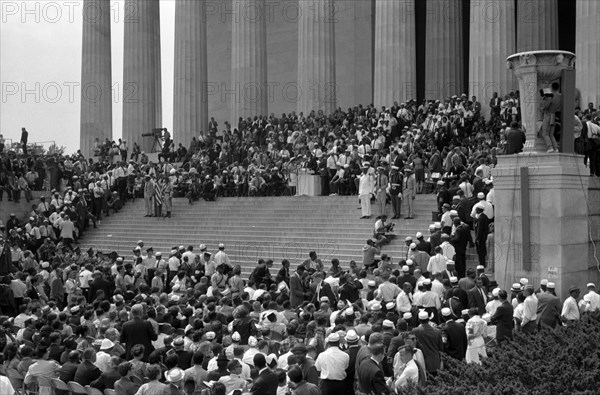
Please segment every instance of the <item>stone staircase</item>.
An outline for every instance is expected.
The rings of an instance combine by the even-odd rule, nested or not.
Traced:
[[[225,243],[227,253],[234,264],[240,264],[245,275],[249,274],[260,258],[275,260],[272,275],[280,268],[282,259],[290,260],[292,269],[307,258],[309,251],[315,250],[327,269],[331,266],[331,259],[338,258],[342,267],[348,268],[350,259],[362,263],[362,247],[372,234],[376,214],[369,219],[361,219],[357,196],[341,196],[319,197],[289,197],[221,198],[214,202],[199,201],[190,206],[186,199],[174,199],[171,219],[144,217],[144,202],[140,199],[128,204],[120,213],[104,219],[98,229],[88,231],[81,241],[82,249],[97,248],[106,253],[115,251],[129,261],[133,258],[132,250],[140,239],[144,241],[145,247],[151,246],[168,258],[172,246],[192,245],[197,253],[199,244],[205,244],[212,253],[216,252],[219,243]],[[411,220],[394,220],[397,239],[383,248],[382,252],[391,256],[394,263],[406,255],[405,236],[414,236],[419,231],[427,235],[432,211],[435,207],[435,195],[417,195],[415,218]],[[388,216],[393,210],[388,205]]]

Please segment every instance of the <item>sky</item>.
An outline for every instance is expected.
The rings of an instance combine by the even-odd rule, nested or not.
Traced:
[[[26,127],[29,133],[29,142],[55,142],[59,146],[65,146],[67,153],[74,153],[79,147],[81,62],[82,50],[82,20],[83,0],[0,0],[0,133],[7,139],[19,141],[22,127]],[[172,130],[173,108],[174,38],[175,0],[160,0],[161,22],[162,86],[163,126]],[[124,0],[110,0],[111,10],[113,105],[113,136],[115,140],[122,136],[122,97],[124,22]]]

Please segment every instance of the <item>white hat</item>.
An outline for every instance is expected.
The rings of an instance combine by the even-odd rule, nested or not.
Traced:
[[[185,372],[181,369],[177,367],[174,368],[166,372],[165,373],[165,377],[168,382],[172,383],[176,383],[182,381],[185,375]]]
[[[543,94],[545,95],[552,94],[552,92],[551,88],[544,88],[543,90]]]
[[[412,237],[408,236],[405,238],[405,241],[412,241],[413,240]]]
[[[458,282],[458,278],[456,276],[452,276],[451,278],[450,276],[450,282],[452,283],[456,283]]]
[[[175,294],[170,297],[170,301],[177,302],[181,301],[180,300],[180,296]]]
[[[548,280],[546,279],[542,279],[540,284],[542,285],[546,285],[548,284]]]
[[[423,237],[423,234],[421,232],[417,232],[416,235],[416,236],[418,239]]]
[[[136,244],[143,244],[143,241],[142,240],[138,240]]]
[[[458,216],[458,214],[457,210],[450,210],[449,215],[452,217]]]
[[[441,229],[441,222],[435,222],[434,225],[436,229]]]
[[[403,315],[403,319],[406,320],[408,320],[412,319],[412,313],[408,312],[405,312]]]
[[[232,340],[236,342],[239,342],[241,340],[241,336],[237,331],[232,334]]]
[[[411,243],[409,247],[411,250],[415,250],[416,249],[416,245],[415,243]]]
[[[386,303],[386,309],[388,310],[392,310],[394,308],[395,304],[393,301]]]
[[[477,196],[479,199],[485,199],[485,194],[483,192],[479,192]]]
[[[178,251],[174,249],[172,250],[171,250],[170,254],[172,255],[176,255]]]
[[[408,259],[406,262],[408,266],[412,266],[414,263],[415,262],[411,259]]]
[[[468,315],[469,311],[468,309],[464,309],[461,311],[461,315]]]
[[[348,342],[355,342],[359,340],[359,338],[355,330],[351,329],[346,333],[345,340]]]
[[[547,287],[549,289],[554,289],[555,287],[555,283],[553,282],[548,282]]]
[[[591,283],[588,283],[586,287],[588,288],[591,287],[595,288],[595,284],[590,282]]]
[[[327,342],[338,342],[340,341],[340,337],[338,333],[336,332],[334,332],[330,334],[327,339]]]
[[[484,266],[482,265],[478,265],[476,268],[476,270],[485,270]]]
[[[320,302],[329,302],[329,298],[327,296],[323,296],[320,298]]]
[[[206,249],[206,245],[204,244],[200,244],[199,247],[200,250],[202,251]]]
[[[377,311],[381,310],[382,307],[380,302],[376,302],[372,304],[370,308],[372,312],[373,311]]]
[[[517,283],[513,283],[511,290],[518,291],[522,290],[521,289],[521,284]]]
[[[248,340],[248,345],[251,347],[255,347],[257,344],[257,340],[254,336],[250,336]]]
[[[387,319],[383,321],[382,326],[383,327],[391,328],[395,328],[394,324],[391,320],[387,320]]]
[[[456,263],[452,260],[447,260],[446,262],[446,266],[450,265],[454,265]]]
[[[435,224],[431,224],[430,223],[429,228],[430,231],[435,229]]]
[[[442,308],[441,312],[442,316],[445,316],[446,317],[451,315],[451,311],[450,308],[444,307],[446,308]]]
[[[500,288],[494,288],[492,291],[492,296],[497,297],[499,294]]]
[[[41,267],[44,268],[48,268],[50,265],[50,263],[46,261],[45,261],[41,263]]]
[[[405,272],[409,272],[410,270],[408,266],[407,265],[403,265],[405,266],[402,266],[402,271]]]
[[[427,280],[426,278],[423,282],[423,285],[431,285],[431,280],[427,278]]]
[[[215,332],[211,331],[210,331],[206,333],[205,336],[207,340],[212,340],[216,338],[216,336]]]
[[[223,243],[219,243],[218,248],[225,248],[225,244]]]
[[[519,281],[520,284],[524,286],[529,284],[529,282],[527,278],[521,278]]]
[[[418,314],[418,319],[421,320],[425,320],[429,319],[429,315],[425,310],[421,310]]]
[[[349,308],[345,310],[345,315],[350,316],[356,315],[355,314],[354,310],[353,308]]]
[[[72,313],[76,313],[80,310],[80,306],[78,305],[74,306],[70,309],[71,314]]]
[[[114,347],[114,343],[111,340],[107,339],[103,339],[101,343],[100,350],[107,350],[113,347]]]
[[[370,280],[368,283],[369,288],[370,287],[374,287],[376,286],[376,282],[374,280]]]

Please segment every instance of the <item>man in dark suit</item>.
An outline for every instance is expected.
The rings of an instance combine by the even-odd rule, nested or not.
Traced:
[[[296,309],[303,304],[306,294],[304,287],[303,281],[303,277],[305,272],[305,267],[301,265],[297,268],[295,273],[290,276],[290,301],[292,309]]]
[[[352,329],[348,331],[345,337],[348,347],[346,352],[349,356],[349,364],[346,370],[346,377],[344,381],[346,385],[346,389],[345,393],[350,395],[354,395],[354,384],[356,369],[356,364],[357,356],[360,346],[358,343],[359,337],[355,331]]]
[[[560,317],[562,309],[559,298],[548,290],[541,292],[537,295],[538,302],[537,313],[537,322],[538,326],[544,325],[553,328],[560,322]],[[552,283],[547,283],[550,285],[555,285]]]
[[[499,346],[505,341],[512,339],[513,326],[514,326],[513,316],[514,310],[512,304],[507,301],[508,294],[505,289],[498,292],[498,297],[501,304],[496,310],[495,314],[491,318],[491,324],[496,326],[496,340]]]
[[[337,303],[337,299],[331,288],[331,286],[323,281],[323,272],[315,272],[312,277],[313,281],[310,287],[312,297],[311,298],[312,303],[318,305],[322,297],[328,297],[330,306],[335,306]]]
[[[456,269],[460,277],[464,277],[466,270],[466,250],[468,245],[472,245],[473,243],[470,231],[468,225],[462,222],[460,218],[456,217],[453,221],[456,228],[455,234],[451,238],[451,243],[455,249],[455,259]]]
[[[372,346],[371,349],[371,356],[361,362],[357,372],[360,386],[365,393],[370,394],[390,394],[390,389],[386,384],[384,374],[382,368],[382,362],[385,357],[384,348],[383,344],[379,343]]]
[[[518,153],[522,152],[526,139],[526,135],[524,131],[519,128],[519,124],[516,122],[511,122],[510,129],[505,132],[506,144],[506,150],[505,154],[509,155]]]
[[[83,359],[82,363],[78,367],[74,377],[74,381],[84,386],[88,385],[100,377],[102,373],[98,367],[93,364],[96,360],[96,352],[93,348],[89,348],[83,351]]]
[[[64,382],[67,383],[74,380],[76,372],[79,366],[80,362],[80,352],[76,350],[69,352],[68,361],[63,365],[59,371],[59,379]]]
[[[106,389],[114,389],[115,382],[121,378],[121,376],[117,370],[119,364],[120,358],[113,355],[110,360],[109,367],[99,378],[90,383],[90,387],[96,388],[103,392]]]
[[[141,304],[136,304],[131,308],[132,319],[124,324],[121,332],[120,341],[122,344],[126,344],[126,358],[131,359],[131,347],[136,344],[141,344],[145,347],[144,360],[147,360],[148,356],[154,349],[152,342],[153,340],[157,340],[158,336],[150,322],[142,319],[143,307]]]
[[[263,353],[257,353],[253,359],[254,365],[259,371],[258,377],[253,383],[250,392],[253,395],[276,395],[278,386],[278,378],[276,374],[266,367],[266,359]]]
[[[472,308],[474,307],[478,309],[478,314],[481,316],[486,313],[487,295],[487,291],[483,285],[482,279],[479,277],[475,277],[475,287],[471,288],[467,293],[468,297],[468,308]]]
[[[457,323],[452,317],[452,311],[448,308],[442,308],[442,319],[445,321],[442,327],[442,331],[445,335],[446,340],[444,349],[446,354],[458,360],[463,360],[465,356],[468,343],[468,341],[464,324]]]
[[[417,339],[424,356],[427,373],[436,374],[441,365],[441,359],[440,354],[444,349],[441,331],[437,328],[433,328],[429,323],[429,317],[427,312],[421,311],[418,316],[420,325],[412,330]]]

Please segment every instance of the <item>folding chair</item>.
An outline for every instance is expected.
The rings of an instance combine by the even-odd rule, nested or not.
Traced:
[[[103,393],[99,390],[97,388],[91,387],[88,384],[85,388],[87,392],[88,395],[103,395]]]
[[[71,391],[72,395],[88,395],[88,394],[85,388],[80,384],[76,382],[72,381],[68,382],[68,384]]]
[[[69,386],[61,380],[58,378],[53,378],[50,382],[55,394],[71,394],[71,390]]]
[[[38,393],[41,395],[54,395],[54,390],[50,379],[43,377],[36,377],[36,379],[38,387]]]

